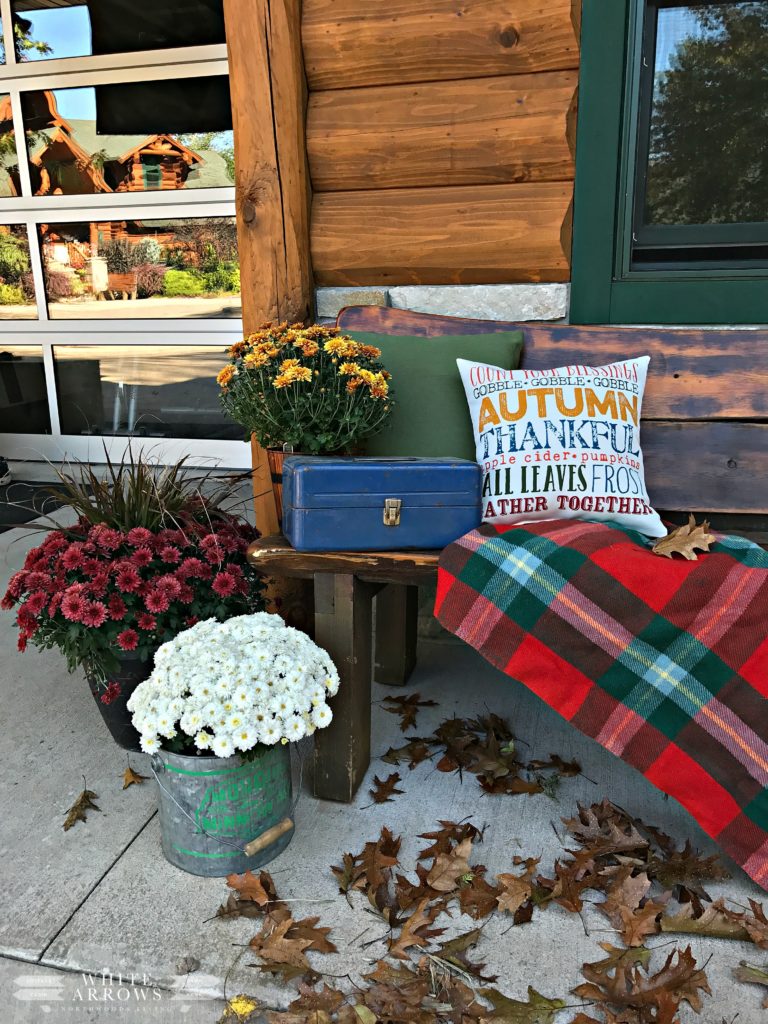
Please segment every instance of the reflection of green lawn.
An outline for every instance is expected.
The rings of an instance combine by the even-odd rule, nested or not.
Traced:
[[[209,317],[216,318],[238,318],[242,315],[241,296],[230,293],[189,297],[170,297],[157,296],[141,299],[120,299],[110,300],[82,299],[49,303],[49,316],[53,319],[109,319]]]

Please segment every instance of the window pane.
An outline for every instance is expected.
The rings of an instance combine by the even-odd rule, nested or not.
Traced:
[[[230,318],[241,316],[240,279],[234,218],[191,218],[170,220],[137,220],[45,225],[40,228],[49,314],[52,319],[157,318],[200,317]]]
[[[234,157],[228,80],[227,75],[170,81],[158,81],[23,93],[22,106],[34,195],[103,193],[165,189],[175,190],[233,185],[234,177]]]
[[[731,224],[768,221],[768,0],[744,2],[666,6],[658,9],[647,165],[647,178],[643,224],[651,225]]]
[[[37,319],[37,311],[33,276],[30,268],[29,245],[26,227],[22,225],[0,225],[0,320]]]
[[[136,51],[225,42],[222,0],[74,0],[12,0],[17,53],[20,60],[33,60]]]
[[[2,26],[3,26],[2,19],[0,17],[0,64],[6,63],[5,43]]]
[[[55,346],[54,357],[62,433],[69,434],[228,439],[243,440],[243,429],[229,420],[221,410],[216,375],[225,361],[224,349],[220,347],[156,346],[64,346]]]
[[[42,349],[37,346],[21,346],[4,344],[0,340],[0,433],[34,433],[47,434],[51,433]]]
[[[8,94],[0,94],[0,198],[15,197],[21,195],[21,189],[11,99]]]

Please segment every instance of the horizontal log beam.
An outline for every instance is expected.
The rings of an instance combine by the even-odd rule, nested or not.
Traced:
[[[309,89],[318,90],[397,83],[447,80],[577,68],[579,59],[578,30],[574,19],[574,0],[493,0],[387,0],[303,0],[302,36]]]
[[[568,183],[543,183],[366,191],[316,194],[313,201],[311,231],[312,260],[318,285],[503,283],[521,281],[564,281],[569,279],[569,256],[563,245],[573,187]]]
[[[549,73],[316,92],[308,98],[307,145],[313,189],[320,191],[572,180],[574,176],[571,122],[574,116],[578,73],[573,70]]]

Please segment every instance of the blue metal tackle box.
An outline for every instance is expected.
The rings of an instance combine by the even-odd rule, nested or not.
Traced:
[[[285,459],[283,470],[283,531],[292,546],[299,551],[374,551],[420,549],[441,549],[481,523],[481,469],[475,462],[454,458],[394,458],[311,456],[296,455]]]

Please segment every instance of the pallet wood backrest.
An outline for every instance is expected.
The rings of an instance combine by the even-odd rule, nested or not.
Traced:
[[[522,367],[540,370],[575,363],[597,365],[648,354],[652,358],[644,400],[641,442],[645,458],[647,487],[654,505],[666,511],[768,514],[768,330],[678,330],[654,328],[625,328],[502,322],[438,316],[385,307],[346,307],[338,316],[337,325],[345,331],[363,330],[395,335],[432,336],[483,333],[522,329],[525,339]]]

